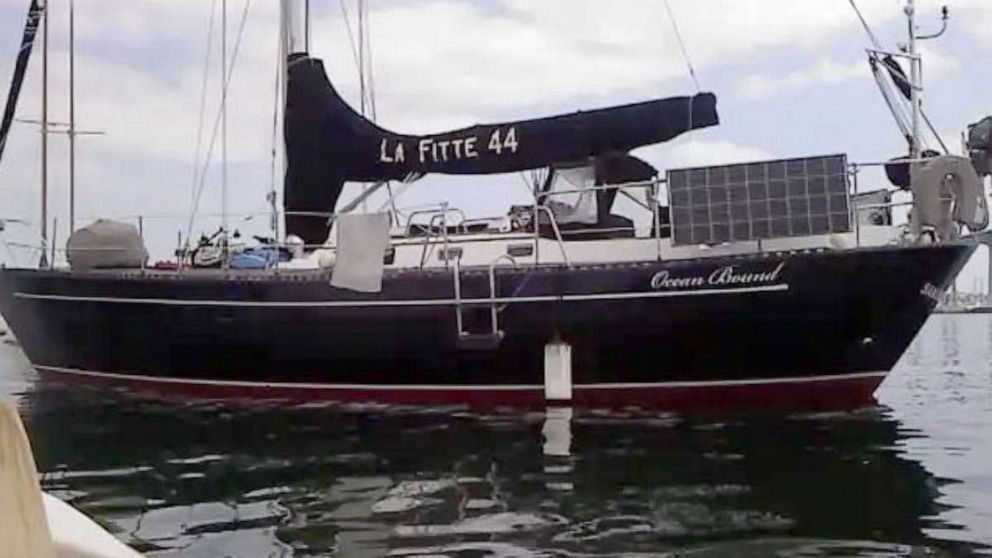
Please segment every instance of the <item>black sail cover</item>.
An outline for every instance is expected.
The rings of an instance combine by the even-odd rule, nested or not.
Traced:
[[[16,107],[37,33],[43,9],[39,4],[38,0],[32,0],[29,10],[20,48],[15,64],[13,77],[5,107],[0,124],[0,160],[1,162],[11,127],[15,117]]]
[[[716,97],[709,93],[665,99],[546,118],[507,123],[479,125],[450,132],[421,136],[397,134],[379,127],[350,108],[331,85],[321,61],[304,55],[294,55],[289,62],[285,132],[288,164],[284,196],[288,233],[300,236],[308,245],[325,242],[328,232],[328,218],[319,214],[332,213],[345,182],[371,182],[399,180],[430,173],[461,175],[496,174],[536,169],[668,141],[687,131],[717,125]]]

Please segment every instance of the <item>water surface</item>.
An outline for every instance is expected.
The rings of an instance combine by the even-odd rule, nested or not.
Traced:
[[[878,393],[878,404],[858,410],[829,413],[724,412],[690,416],[643,410],[532,412],[326,404],[304,405],[270,401],[194,401],[39,382],[15,346],[0,343],[0,393],[15,397],[26,421],[46,489],[67,500],[151,556],[459,556],[666,556],[679,550],[681,556],[921,556],[992,555],[992,349],[992,319],[988,316],[935,316]]]

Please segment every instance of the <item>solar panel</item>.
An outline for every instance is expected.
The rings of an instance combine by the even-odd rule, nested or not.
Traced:
[[[667,180],[672,223],[673,243],[677,245],[708,244],[847,232],[851,231],[850,207],[846,155],[826,156],[667,171]]]

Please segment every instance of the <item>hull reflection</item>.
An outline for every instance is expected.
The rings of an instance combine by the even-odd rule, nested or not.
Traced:
[[[22,400],[46,488],[113,526],[122,539],[157,556],[191,556],[220,552],[238,556],[338,553],[349,556],[486,555],[611,555],[615,553],[689,550],[746,539],[740,552],[799,545],[826,538],[866,556],[897,543],[914,547],[945,547],[924,535],[942,484],[916,462],[906,459],[897,448],[903,433],[885,408],[871,407],[859,411],[797,415],[781,413],[690,416],[639,411],[603,412],[563,409],[529,413],[370,405],[203,402],[180,404],[95,392],[54,391],[44,386]]]

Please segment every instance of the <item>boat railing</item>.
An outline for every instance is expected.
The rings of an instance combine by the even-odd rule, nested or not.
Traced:
[[[445,221],[447,221],[446,214],[453,214],[458,215],[461,219],[457,225],[464,233],[464,229],[469,220],[464,212],[460,209],[455,207],[451,207],[446,204],[440,204],[433,207],[412,212],[408,216],[406,220],[405,226],[408,236],[412,236],[412,228],[415,224],[414,219],[418,217],[429,216],[430,218],[428,226],[433,226],[436,217],[440,215],[445,215]]]
[[[571,262],[559,227],[556,219],[552,211],[548,207],[535,204],[535,221],[534,225],[535,243],[535,263],[540,263],[540,243],[539,212],[544,211],[548,216],[551,225],[564,262],[567,267],[571,268]]]

